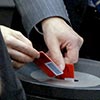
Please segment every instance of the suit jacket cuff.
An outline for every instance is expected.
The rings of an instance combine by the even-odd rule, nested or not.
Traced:
[[[32,0],[34,1],[30,0],[23,0],[25,1],[21,0],[15,0],[15,3],[22,17],[22,22],[24,27],[27,32],[27,33],[31,33],[30,32],[34,26],[35,28],[37,24],[43,20],[50,17],[57,16],[62,18],[67,21],[69,21],[68,14],[65,7],[63,0]]]

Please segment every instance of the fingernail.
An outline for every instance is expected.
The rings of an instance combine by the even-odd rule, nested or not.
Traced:
[[[65,66],[63,66],[62,64],[59,66],[62,71],[64,70]]]

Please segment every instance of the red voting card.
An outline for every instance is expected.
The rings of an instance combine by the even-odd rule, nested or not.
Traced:
[[[35,59],[34,62],[34,63],[38,65],[41,69],[42,70],[50,77],[53,77],[63,74],[63,70],[62,72],[59,67],[47,56],[44,52],[40,51],[40,58],[39,59]]]
[[[40,67],[42,71],[43,71],[50,77],[56,77],[60,79],[70,78],[74,78],[74,65],[72,64],[66,64],[65,67],[64,71],[61,70],[48,56],[42,51],[40,51],[40,58],[39,59],[35,59],[34,62],[36,64]]]
[[[61,79],[65,79],[69,78],[74,79],[74,65],[72,64],[67,64],[66,63],[65,68],[62,75],[57,76],[57,78]]]

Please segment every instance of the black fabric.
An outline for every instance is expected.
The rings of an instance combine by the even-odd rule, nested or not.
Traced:
[[[2,91],[0,96],[0,100],[26,100],[26,99],[23,88],[22,87],[20,82],[17,78],[15,74],[14,69],[12,67],[11,61],[9,56],[4,42],[0,31],[0,77],[1,81],[2,85],[1,83]]]
[[[96,12],[95,8],[90,7],[88,6],[86,11],[84,15],[84,16],[83,20],[84,19],[80,26],[79,34],[84,38],[84,43],[82,47],[80,52],[80,56],[83,57],[96,60],[100,60],[100,44],[99,46],[100,40],[100,34],[99,36],[100,32],[100,14],[97,12]]]
[[[81,49],[80,50],[80,57],[85,58],[96,60],[100,60],[100,47],[99,42],[100,44],[100,38],[99,40],[100,36],[99,37],[100,29],[100,15],[96,10],[95,8],[88,6],[88,0],[64,0],[65,4],[69,14],[69,18],[70,18],[73,29],[81,36],[83,37],[84,41],[84,43]]]
[[[66,6],[66,8],[68,12],[69,16],[72,26],[75,31],[79,32],[81,22],[82,22],[84,14],[86,10],[88,4],[88,0],[64,0],[64,2]]]

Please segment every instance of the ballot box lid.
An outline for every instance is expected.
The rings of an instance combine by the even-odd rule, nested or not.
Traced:
[[[48,80],[46,76],[44,80],[43,79],[44,76],[42,71],[38,71],[40,70],[38,66],[37,66],[32,62],[23,66],[23,67],[16,71],[17,76],[18,76],[21,81],[26,93],[26,95],[30,96],[34,99],[34,98],[39,97],[35,100],[100,100],[100,61],[97,61],[88,59],[80,58],[78,62],[75,65],[75,80],[73,81],[68,80],[64,80],[53,78]],[[37,99],[39,98],[45,98],[47,99]],[[43,80],[40,80],[41,79]]]

